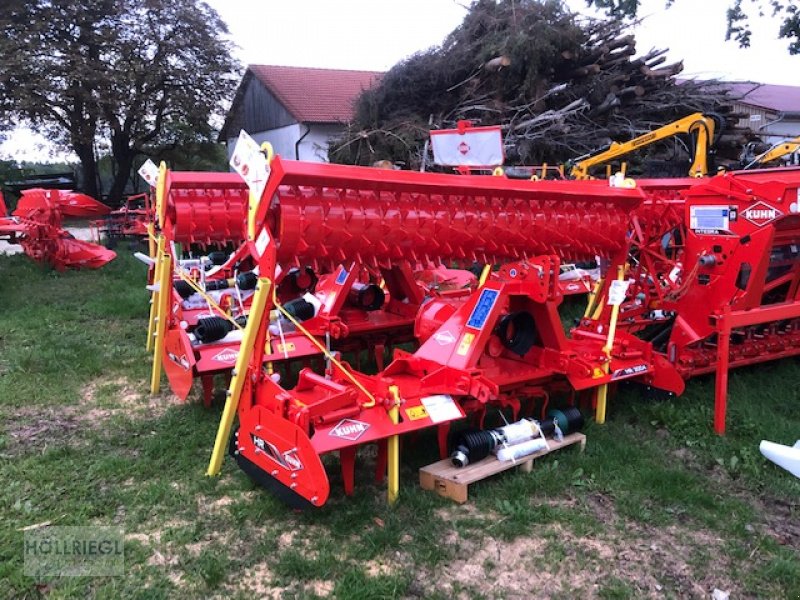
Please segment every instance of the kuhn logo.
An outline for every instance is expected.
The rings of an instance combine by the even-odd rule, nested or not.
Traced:
[[[763,202],[757,202],[757,203],[749,207],[742,212],[741,216],[759,227],[763,226],[782,216],[783,212]]]
[[[368,424],[363,422],[350,419],[342,419],[329,433],[329,435],[352,441],[358,440],[367,430],[371,426]]]
[[[227,363],[234,362],[238,355],[238,351],[230,349],[226,349],[221,351],[217,354],[212,357],[212,360],[219,362]]]

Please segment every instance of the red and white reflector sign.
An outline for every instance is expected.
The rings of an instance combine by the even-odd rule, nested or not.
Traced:
[[[430,135],[435,164],[443,166],[495,167],[503,164],[504,157],[502,133],[500,126],[489,126],[485,127],[461,127],[449,130],[431,130]]]
[[[159,169],[151,159],[148,159],[137,171],[140,176],[147,182],[150,187],[155,187],[158,179]]]
[[[270,168],[264,156],[261,152],[259,144],[242,129],[233,151],[229,164],[244,180],[257,199],[259,200],[265,188],[270,172]]]

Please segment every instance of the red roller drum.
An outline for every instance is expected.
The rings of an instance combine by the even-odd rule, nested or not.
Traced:
[[[269,208],[262,206],[277,242],[279,264],[334,264],[347,260],[376,265],[410,261],[502,262],[551,253],[569,260],[589,259],[598,254],[608,256],[624,247],[631,212],[646,199],[641,190],[609,188],[604,182],[522,181],[499,177],[454,175],[382,170],[362,167],[274,160],[264,198],[270,198]]]

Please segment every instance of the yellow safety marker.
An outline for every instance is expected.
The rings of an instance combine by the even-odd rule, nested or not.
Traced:
[[[607,340],[602,350],[606,356],[607,360],[603,366],[604,374],[608,374],[610,370],[611,351],[613,347],[620,305],[614,303],[612,309]],[[595,419],[598,424],[604,424],[607,404],[607,392],[608,384],[606,383],[599,387],[597,393],[597,400],[596,415]],[[625,269],[623,265],[619,265],[617,272],[617,281],[623,281]]]
[[[248,319],[232,375],[223,412],[220,421],[207,472],[207,476],[217,476],[220,472],[233,421],[247,375],[248,368],[252,355],[258,330],[261,325],[267,302],[270,296],[271,280],[265,277],[260,277],[254,294]]]
[[[388,472],[387,477],[388,481],[387,496],[389,504],[394,504],[397,500],[399,496],[399,436],[395,435],[388,438],[387,443],[387,468]],[[399,407],[401,403],[398,387],[393,385],[388,388],[392,396],[393,402],[388,414],[393,424],[397,425],[399,422]]]
[[[170,293],[169,293],[171,266],[171,255],[164,250],[164,237],[159,237],[156,271],[158,278],[154,280],[157,289],[154,293],[154,300],[155,312],[153,334],[154,354],[151,381],[151,394],[159,393],[166,326],[169,308]]]
[[[155,326],[158,317],[159,293],[157,287],[151,292],[150,303],[150,311],[149,315],[146,348],[148,352],[152,352],[154,347],[154,342]],[[150,243],[154,246],[155,250],[151,254],[151,258],[155,261],[153,283],[156,284],[160,279],[160,268],[161,262],[159,258],[162,252],[163,244],[163,237],[159,237],[155,243],[151,238]],[[147,227],[152,227],[152,224]]]
[[[479,287],[482,287],[486,282],[491,272],[491,264],[486,264],[483,269],[480,276],[478,283]]]
[[[159,259],[164,249],[163,235],[162,230],[165,212],[166,176],[166,163],[162,161],[160,165],[156,186],[156,195],[153,219],[147,226],[149,255],[155,262],[155,266],[153,282],[155,284],[160,281],[160,267],[161,263]],[[158,318],[159,292],[154,290],[151,295],[151,302],[146,347],[148,352],[153,351],[154,345],[155,324]],[[158,235],[156,235],[156,224],[158,224]]]
[[[155,259],[156,251],[156,240],[154,222],[147,223],[148,250],[148,253],[151,259]]]
[[[588,318],[592,313],[597,296],[603,284],[603,278],[599,278],[593,288],[589,293],[587,306],[583,316],[584,318]]]
[[[159,166],[159,171],[156,188],[156,201],[155,212],[156,222],[158,223],[159,229],[163,229],[166,215],[166,182],[167,168],[166,164],[163,160]]]

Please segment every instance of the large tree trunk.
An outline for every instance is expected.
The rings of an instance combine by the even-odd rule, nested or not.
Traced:
[[[109,204],[114,206],[121,205],[124,199],[124,194],[131,172],[137,152],[131,148],[128,138],[122,135],[112,135],[112,154],[116,169],[112,185],[109,194]]]
[[[88,195],[96,199],[101,199],[98,184],[98,172],[96,159],[93,146],[92,144],[74,143],[73,148],[78,156],[81,166],[82,191]]]

